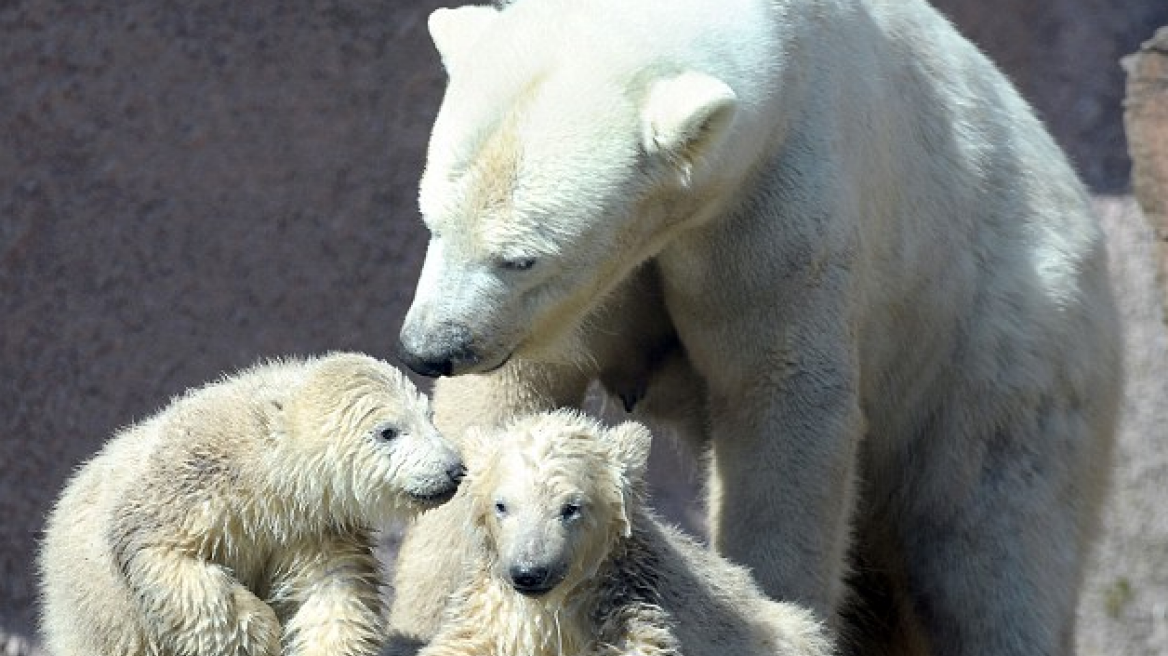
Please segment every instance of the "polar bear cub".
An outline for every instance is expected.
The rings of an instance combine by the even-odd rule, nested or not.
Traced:
[[[643,501],[643,478],[651,439],[647,429],[632,421],[610,429],[572,410],[523,416],[493,432],[471,431],[463,444],[470,472],[466,484],[472,510],[467,520],[479,542],[465,562],[464,584],[447,607],[437,635],[418,656],[547,656],[563,654],[686,654],[690,656],[756,655],[823,656],[832,650],[813,614],[799,607],[766,599],[746,570],[718,556],[655,517]]]
[[[49,518],[40,562],[43,578],[43,628],[48,647],[55,656],[128,656],[174,654],[197,656],[355,655],[375,652],[381,640],[379,574],[372,550],[371,528],[377,523],[414,514],[452,497],[464,470],[459,452],[431,425],[429,401],[396,368],[363,354],[337,353],[318,358],[266,363],[189,392],[152,417],[119,433],[69,481]]]

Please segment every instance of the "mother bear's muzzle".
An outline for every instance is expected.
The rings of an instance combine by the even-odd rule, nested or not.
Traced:
[[[440,323],[432,330],[425,331],[412,329],[408,321],[401,331],[398,352],[398,356],[402,363],[418,374],[429,377],[457,375],[474,369],[481,361],[479,354],[474,350],[471,332],[466,326],[448,322]]]

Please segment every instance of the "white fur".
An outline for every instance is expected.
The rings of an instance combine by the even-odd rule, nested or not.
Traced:
[[[877,620],[953,654],[1052,654],[1070,650],[1078,583],[1105,480],[1119,388],[1118,331],[1107,279],[1104,245],[1082,187],[1065,158],[1010,83],[936,12],[920,0],[645,0],[520,0],[490,15],[473,41],[442,43],[444,59],[459,56],[434,128],[419,200],[432,237],[421,285],[402,331],[403,351],[463,375],[436,386],[437,412],[452,430],[524,410],[578,402],[585,383],[636,351],[612,346],[617,334],[631,345],[673,343],[688,369],[680,398],[698,397],[711,446],[710,492],[712,540],[719,551],[753,568],[769,595],[805,602],[832,619],[847,601],[848,551],[854,545],[860,585],[889,587],[894,610]],[[649,357],[640,370],[651,391],[658,364]],[[503,265],[518,256],[536,262],[523,272]]]
[[[609,429],[575,412],[562,411],[520,417],[502,428],[469,438],[464,444],[470,474],[465,487],[472,501],[460,528],[473,536],[458,568],[463,580],[444,614],[438,633],[418,656],[559,656],[569,654],[594,656],[623,654],[653,656],[827,656],[832,652],[822,626],[804,609],[766,599],[745,569],[733,565],[658,520],[644,505],[643,490],[651,434],[642,426],[631,422]],[[563,576],[541,594],[521,594],[515,586],[511,568],[517,564],[550,564]],[[401,567],[416,568],[420,563],[403,561]],[[571,504],[572,514],[564,516],[564,505]]]
[[[319,359],[268,363],[187,393],[152,418],[121,431],[68,482],[48,520],[40,565],[43,577],[43,625],[47,646],[55,656],[140,656],[182,653],[191,656],[353,655],[370,653],[382,639],[378,567],[372,552],[372,527],[392,519],[409,517],[434,504],[414,496],[434,496],[453,489],[449,472],[461,465],[457,452],[431,425],[429,403],[397,369],[372,358],[355,354],[333,354]],[[377,437],[383,427],[394,427],[399,434],[388,442]]]

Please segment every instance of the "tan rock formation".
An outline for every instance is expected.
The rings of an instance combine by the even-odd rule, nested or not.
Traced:
[[[1143,43],[1138,52],[1122,59],[1127,75],[1127,93],[1125,104],[1124,121],[1132,164],[1132,181],[1135,193],[1147,219],[1151,222],[1159,248],[1160,264],[1160,282],[1168,302],[1168,26],[1159,29],[1151,39]]]

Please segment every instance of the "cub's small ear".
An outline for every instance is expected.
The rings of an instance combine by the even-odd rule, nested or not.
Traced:
[[[636,422],[625,422],[608,430],[605,436],[605,443],[620,471],[614,478],[613,482],[618,488],[616,498],[616,525],[620,535],[627,538],[632,534],[631,507],[643,501],[644,483],[651,443],[651,433],[646,427]]]
[[[451,68],[452,60],[458,57],[468,46],[472,45],[477,38],[498,15],[498,10],[490,6],[468,5],[456,8],[439,8],[431,13],[428,20],[428,30],[448,72]]]
[[[618,425],[610,429],[606,440],[609,445],[614,458],[621,466],[624,477],[629,484],[636,486],[643,481],[647,469],[652,437],[649,429],[640,423],[629,421]]]
[[[690,71],[652,82],[641,106],[642,144],[647,154],[661,156],[674,167],[682,186],[689,186],[695,168],[703,156],[710,152],[724,136],[737,108],[737,97],[733,90],[722,80],[704,73]]]

